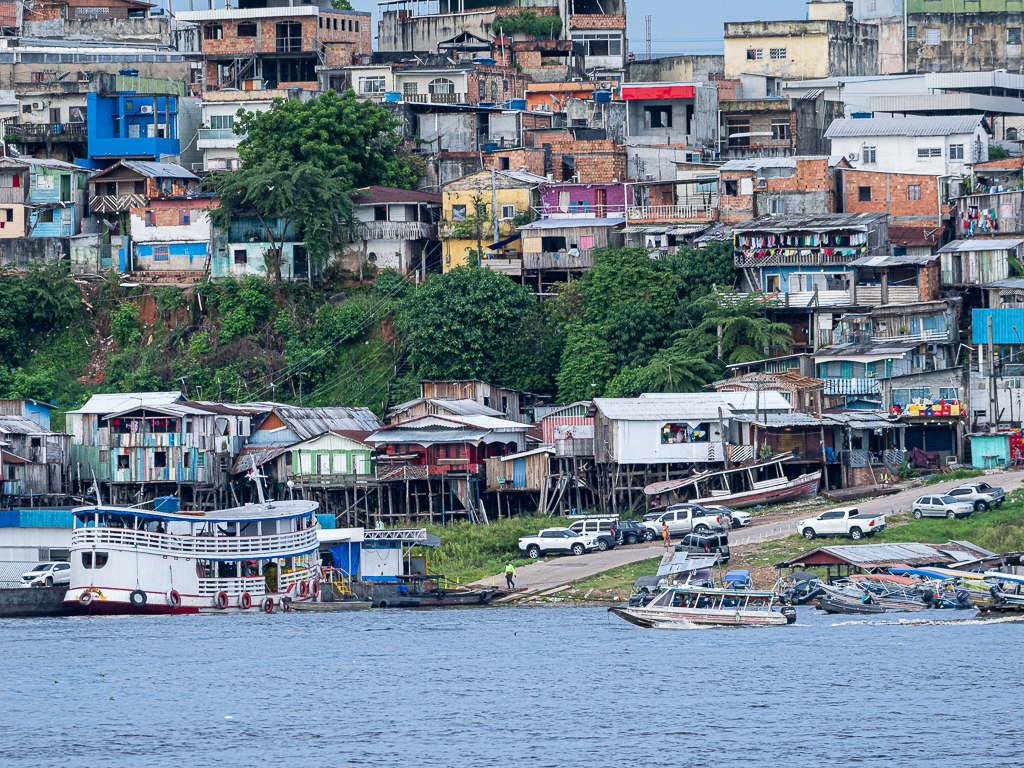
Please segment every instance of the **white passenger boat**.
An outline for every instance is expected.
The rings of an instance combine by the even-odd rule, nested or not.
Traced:
[[[70,554],[71,566],[70,586],[63,601],[89,613],[174,613],[271,611],[294,602],[317,599],[320,575],[315,513],[319,504],[308,501],[265,501],[240,507],[208,512],[159,512],[137,508],[105,505],[75,508]]]
[[[786,606],[777,611],[774,606],[778,598],[776,592],[708,587],[689,584],[669,586],[645,606],[615,606],[608,610],[635,625],[647,628],[681,628],[703,626],[773,626],[791,624],[796,620],[796,610]]]

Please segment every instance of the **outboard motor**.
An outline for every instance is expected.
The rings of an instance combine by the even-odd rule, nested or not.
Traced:
[[[797,616],[796,609],[790,606],[786,606],[781,609],[780,612],[786,619],[788,624],[792,624],[796,622]]]
[[[974,607],[973,603],[968,592],[962,589],[957,589],[955,592],[957,600],[956,609],[969,609]]]
[[[998,584],[993,584],[990,588],[989,592],[993,598],[996,604],[1002,604],[1006,601],[999,588]]]
[[[937,607],[937,604],[935,600],[935,595],[933,591],[928,589],[922,591],[921,596],[924,603],[926,607]]]

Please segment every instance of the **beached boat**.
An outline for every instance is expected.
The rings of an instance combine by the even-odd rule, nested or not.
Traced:
[[[320,573],[315,513],[319,504],[308,501],[268,501],[225,510],[162,512],[132,507],[102,505],[75,508],[70,552],[71,576],[64,602],[83,612],[108,614],[267,611],[318,598]]]
[[[776,626],[790,624],[796,620],[795,608],[787,607],[775,610],[776,592],[709,587],[692,584],[669,585],[646,605],[620,605],[607,609],[612,613],[635,625],[647,628],[681,628],[703,626]]]
[[[650,497],[660,497],[660,504],[664,506],[672,503],[689,502],[701,504],[717,504],[735,508],[740,508],[791,501],[816,495],[820,486],[821,470],[803,474],[793,479],[786,478],[783,469],[783,462],[793,458],[792,454],[783,454],[765,462],[723,470],[705,472],[688,478],[655,482],[645,487],[643,492]]]

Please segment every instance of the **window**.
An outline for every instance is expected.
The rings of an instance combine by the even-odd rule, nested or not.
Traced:
[[[357,34],[360,31],[359,22],[357,19],[354,24],[354,30]]]
[[[486,100],[486,83],[482,78],[478,80],[478,100],[482,102]]]
[[[500,166],[500,170],[510,170],[510,158],[506,157],[500,157],[499,160]]]
[[[907,190],[907,199],[913,201],[921,201],[921,187],[918,183],[918,185],[908,185]]]
[[[13,222],[14,218],[14,210],[9,208],[7,209],[2,209],[3,218],[2,220],[6,222]]]
[[[1010,127],[1005,129],[1005,139],[1009,141],[1014,141],[1018,140],[1018,129],[1014,127]]]
[[[750,140],[750,127],[749,118],[734,118],[728,120],[727,124],[728,134],[728,147],[745,147],[749,146]]]
[[[785,214],[786,210],[785,198],[777,198],[769,200],[769,211],[771,215],[778,215]]]
[[[374,221],[388,221],[388,213],[386,205],[378,205],[374,207]]]
[[[862,152],[863,158],[863,163],[868,164],[876,164],[876,147],[871,147],[865,147]]]
[[[223,29],[221,24],[206,24],[203,29],[204,37],[205,40],[219,40],[223,39]]]
[[[541,238],[542,252],[552,253],[566,250],[567,248],[566,240],[564,237],[552,236]]]
[[[234,115],[211,115],[210,120],[211,129],[233,129],[233,125]]]
[[[853,379],[853,370],[851,362],[840,362],[840,378],[845,379]]]
[[[511,219],[515,217],[516,213],[516,209],[514,205],[501,205],[501,219]]]
[[[465,221],[467,216],[467,205],[453,205],[452,210],[452,221]]]
[[[169,245],[157,245],[153,247],[153,256],[154,260],[165,261],[169,260]]]
[[[759,60],[763,60],[763,49],[747,49],[746,54],[746,59],[752,61]]]
[[[48,209],[39,212],[37,220],[40,223],[52,223],[54,220],[53,209]]]
[[[1021,27],[1008,27],[1006,31],[1006,41],[1007,45],[1021,46]]]
[[[247,249],[234,249],[233,259],[235,264],[247,264]]]
[[[926,45],[939,45],[941,41],[940,36],[940,30],[936,28],[930,28],[926,30]]]
[[[156,226],[156,212],[153,210],[146,210],[144,213],[145,226],[150,227]]]
[[[907,26],[907,40],[917,40],[917,26]]]
[[[412,95],[418,95],[418,84],[415,82],[408,82],[403,84],[403,94],[407,96]]]
[[[82,553],[82,561],[83,565],[86,569],[101,568],[107,564],[109,557],[109,553],[96,551],[94,552],[91,551]]]
[[[919,148],[917,151],[917,155],[918,159],[938,157],[942,157],[942,151],[938,148]]]
[[[858,202],[871,202],[871,186],[858,186]]]
[[[154,467],[163,468],[167,467],[167,456],[166,451],[154,451]]]
[[[434,78],[428,85],[428,92],[431,94],[450,94],[454,93],[454,82],[447,78]]]
[[[725,180],[723,183],[724,188],[722,193],[727,196],[737,196],[739,193],[737,180]]]
[[[239,23],[237,26],[237,37],[242,38],[253,38],[257,37],[257,25],[254,23],[248,22],[246,23]]]
[[[383,76],[375,76],[371,77],[359,77],[359,92],[372,94],[379,93],[384,93],[386,89],[386,78]]]
[[[130,469],[130,456],[126,455],[117,455],[117,469]]]
[[[949,145],[949,160],[964,160],[964,144]]]
[[[572,37],[573,41],[581,43],[584,49],[584,54],[588,56],[622,56],[622,40],[621,33],[597,32],[588,32],[586,33],[574,33]]]
[[[644,107],[644,118],[645,128],[667,128],[672,127],[672,111],[671,107]]]
[[[939,399],[944,400],[959,400],[959,392],[958,388],[939,387]]]
[[[783,60],[787,58],[787,48],[770,48],[770,59],[777,60]]]
[[[784,140],[788,141],[790,138],[790,123],[788,118],[773,118],[771,123],[772,135],[773,140]]]
[[[492,79],[490,84],[491,94],[491,102],[497,102],[498,98],[498,93],[497,80]]]
[[[967,43],[970,45],[976,44],[979,30],[972,28],[968,28],[967,33]]]

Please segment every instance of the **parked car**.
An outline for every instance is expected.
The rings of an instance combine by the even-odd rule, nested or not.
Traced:
[[[752,524],[752,516],[748,512],[736,510],[720,505],[701,505],[706,509],[723,515],[729,519],[730,527],[734,529],[748,526]]]
[[[675,551],[699,554],[719,554],[721,563],[728,563],[731,557],[728,542],[728,535],[724,532],[698,533],[694,532],[684,536],[679,544],[675,546]]]
[[[645,539],[645,528],[639,522],[631,520],[619,520],[616,527],[617,534],[619,538],[619,543],[624,544],[635,544]]]
[[[603,519],[590,519],[573,522],[569,527],[571,531],[584,536],[595,536],[598,541],[598,548],[602,551],[612,549],[619,543],[617,527],[619,521],[615,518],[605,518]]]
[[[523,537],[518,540],[519,549],[526,552],[528,556],[535,559],[547,554],[567,554],[580,555],[598,548],[598,539],[594,536],[583,536],[567,528],[556,527],[541,530],[536,536]]]
[[[854,507],[829,510],[813,518],[802,520],[796,523],[797,531],[808,540],[812,540],[818,536],[843,536],[858,540],[865,536],[872,536],[886,527],[884,515],[860,515],[858,509]]]
[[[682,536],[691,532],[705,532],[726,527],[727,523],[723,523],[723,516],[696,504],[686,503],[671,506],[666,510],[650,520],[645,519],[643,523],[645,530],[645,538],[649,541],[662,537],[662,524],[667,525],[669,536],[674,537]]]
[[[49,587],[57,585],[70,585],[70,563],[64,562],[50,562],[40,564],[22,575],[22,587]]]
[[[968,501],[972,503],[975,511],[981,511],[986,510],[993,506],[998,507],[1005,501],[1005,493],[1003,489],[991,486],[984,482],[962,484],[944,494],[962,501]]]
[[[945,517],[949,519],[954,519],[958,517],[967,517],[975,511],[974,501],[965,501],[951,495],[932,495],[919,497],[910,507],[915,520],[924,517]]]

